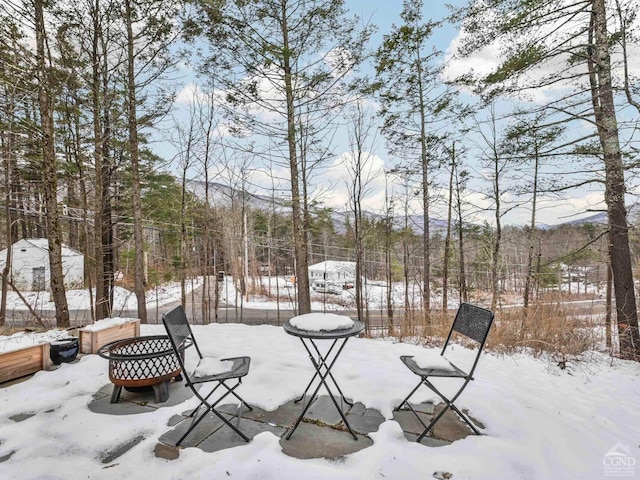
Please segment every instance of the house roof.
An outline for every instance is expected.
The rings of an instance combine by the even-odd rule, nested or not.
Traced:
[[[309,270],[329,272],[336,272],[354,274],[355,272],[355,262],[343,261],[335,261],[329,260],[312,265],[308,267]]]
[[[37,239],[23,239],[18,241],[14,243],[14,246],[19,246],[20,243],[28,243],[40,249],[48,252],[48,239],[44,238]],[[62,257],[81,256],[84,254],[63,244],[62,247]]]

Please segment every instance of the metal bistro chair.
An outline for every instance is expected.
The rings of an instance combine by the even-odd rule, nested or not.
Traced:
[[[420,382],[402,402],[394,410],[400,410],[406,404],[425,428],[416,441],[420,442],[450,408],[456,412],[460,417],[473,431],[476,435],[480,434],[478,430],[467,417],[454,404],[464,389],[473,378],[473,374],[483,349],[495,315],[489,310],[463,302],[459,308],[440,355],[442,356],[436,364],[430,366],[426,365],[419,366],[412,356],[400,356],[401,361],[416,375],[420,377]],[[470,369],[467,373],[446,359],[445,355],[454,331],[478,343],[477,354]],[[434,417],[430,424],[426,425],[409,403],[409,399],[423,383],[441,398],[447,404],[438,415]],[[449,399],[437,389],[429,379],[429,377],[456,378],[464,381],[458,392]],[[444,358],[445,364],[441,364]]]
[[[214,408],[230,394],[236,397],[241,403],[239,408],[241,409],[243,403],[249,410],[253,409],[234,391],[241,383],[243,377],[247,375],[250,367],[250,357],[245,356],[222,359],[224,361],[233,361],[231,369],[222,373],[199,377],[194,374],[188,374],[184,364],[184,350],[193,344],[199,357],[199,364],[206,358],[202,355],[187,319],[183,306],[180,305],[162,316],[162,320],[173,348],[180,363],[185,381],[185,385],[191,388],[200,403],[189,416],[193,418],[191,425],[182,437],[176,443],[177,447],[204,418],[208,412],[212,412],[248,443],[249,439],[241,430],[230,422],[225,415]],[[201,384],[215,382],[218,384],[205,396],[199,392]],[[227,390],[213,402],[209,400],[221,385]],[[204,406],[204,412],[198,416],[195,414]],[[232,386],[226,384],[229,380],[236,381]],[[240,415],[240,410],[238,414],[238,422]]]

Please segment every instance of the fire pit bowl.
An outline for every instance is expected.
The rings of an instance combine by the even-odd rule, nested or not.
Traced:
[[[180,380],[180,365],[169,340],[168,336],[142,336],[117,341],[104,345],[98,350],[98,354],[109,361],[109,377],[114,386],[111,398],[111,403],[118,403],[123,386],[128,391],[139,391],[151,387],[154,391],[156,403],[165,402],[169,396],[168,386],[171,379],[175,377]]]

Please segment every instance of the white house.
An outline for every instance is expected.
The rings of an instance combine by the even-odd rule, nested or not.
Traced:
[[[310,282],[313,289],[320,292],[331,293],[338,293],[344,288],[352,287],[355,280],[355,262],[339,261],[324,261],[308,267]]]
[[[44,291],[50,287],[50,272],[48,246],[48,239],[22,239],[13,244],[12,251],[11,280],[18,289],[28,291]],[[84,258],[82,253],[63,245],[62,250],[62,263],[65,287],[70,288],[81,288],[84,281]],[[4,268],[6,262],[7,250],[5,249],[0,252],[0,269]]]

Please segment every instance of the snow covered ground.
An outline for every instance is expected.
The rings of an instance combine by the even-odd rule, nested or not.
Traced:
[[[179,285],[174,283],[156,289],[152,289],[147,292],[147,305],[154,306],[157,304],[162,305],[176,300],[180,298]],[[137,310],[137,302],[134,292],[128,290],[117,285],[114,289],[114,302],[113,311],[132,310]],[[36,310],[55,310],[55,306],[48,291],[41,291],[39,292],[22,292],[22,296],[26,299],[32,308]],[[78,289],[76,290],[67,290],[66,294],[69,310],[80,310],[87,309],[91,306],[89,290],[85,289]],[[27,310],[26,305],[15,292],[11,291],[7,295],[7,309]],[[190,291],[193,286],[198,286],[197,282],[192,283],[190,281],[187,285],[187,291]]]
[[[0,461],[0,479],[148,478],[161,479],[299,479],[302,475],[311,479],[425,479],[440,471],[453,473],[453,479],[604,479],[618,473],[640,474],[634,460],[640,459],[640,413],[637,407],[640,389],[640,364],[620,361],[594,354],[562,371],[552,363],[524,355],[506,356],[488,353],[482,359],[475,379],[457,403],[486,425],[485,436],[470,436],[445,447],[431,448],[406,441],[396,421],[388,420],[372,435],[373,446],[338,460],[300,460],[283,455],[277,436],[266,432],[258,435],[248,444],[210,454],[195,448],[184,449],[178,460],[170,461],[154,457],[154,449],[160,436],[168,430],[168,419],[196,405],[193,400],[139,415],[113,416],[92,413],[88,407],[94,393],[109,383],[106,360],[94,355],[85,355],[76,364],[64,364],[56,370],[40,372],[25,382],[0,389]],[[297,339],[285,334],[281,327],[214,324],[194,327],[194,332],[205,352],[218,358],[246,354],[252,357],[251,370],[241,387],[244,399],[269,411],[301,394],[310,374],[309,362]],[[425,351],[419,346],[387,340],[355,338],[350,341],[333,371],[347,396],[378,410],[390,420],[392,409],[415,384],[416,379],[401,363],[398,356]],[[144,440],[110,464],[101,463],[106,453],[141,434]],[[453,350],[453,360],[462,363],[471,360],[471,352],[459,346]],[[163,334],[162,325],[142,325],[142,335]],[[626,470],[611,470],[613,461],[628,463]],[[432,398],[424,388],[415,401]],[[24,421],[16,421],[15,415],[34,413]],[[192,351],[187,361],[196,364]]]
[[[450,472],[454,479],[596,479],[640,476],[640,409],[640,365],[592,353],[563,369],[545,358],[487,353],[482,358],[474,381],[456,403],[487,426],[483,437],[471,436],[447,446],[430,448],[407,441],[395,421],[388,420],[371,436],[374,445],[339,460],[300,460],[283,455],[277,436],[267,432],[258,435],[248,444],[209,454],[195,448],[185,448],[174,462],[153,456],[159,437],[171,428],[166,425],[171,417],[196,405],[193,400],[147,413],[117,417],[90,412],[88,406],[96,392],[108,383],[107,361],[95,355],[85,355],[75,364],[63,364],[56,370],[39,372],[27,381],[0,389],[0,479],[148,478],[161,479],[300,479],[421,479],[432,478],[434,472]],[[307,358],[297,339],[285,334],[281,327],[232,324],[215,324],[193,327],[203,351],[217,358],[249,354],[252,358],[251,370],[241,387],[244,399],[269,411],[301,394],[311,373]],[[389,420],[393,409],[417,382],[400,361],[399,355],[424,353],[425,349],[407,341],[357,338],[350,340],[333,372],[347,396],[381,412]],[[112,463],[101,463],[107,453],[139,435],[145,439]],[[471,360],[471,351],[456,346],[452,359],[463,364]],[[142,325],[141,335],[163,334],[162,325]],[[418,401],[434,398],[424,388],[414,399]],[[166,301],[177,299],[175,287],[166,289]],[[188,362],[195,364],[194,352],[189,352]],[[24,420],[21,414],[34,414]]]
[[[248,308],[294,310],[296,305],[295,286],[289,277],[260,277],[257,281],[252,280],[247,283],[251,293],[248,298],[243,298],[239,291],[239,285],[228,275],[223,282],[218,283],[221,302],[228,306],[241,306]],[[355,308],[354,289],[347,289],[335,294],[312,291],[312,310],[317,311],[353,310]],[[180,284],[176,282],[148,289],[146,298],[148,308],[164,305],[180,298]],[[380,282],[368,282],[364,287],[363,297],[370,310],[386,310],[387,300],[387,285]],[[113,312],[137,310],[137,301],[134,293],[121,287],[115,287]],[[35,311],[54,311],[55,307],[48,292],[22,292],[24,296]],[[89,291],[85,289],[67,291],[67,299],[70,311],[88,309],[90,305]],[[393,305],[400,307],[404,306],[405,287],[402,282],[392,283],[391,301]],[[26,310],[24,303],[14,291],[8,291],[7,309]],[[410,285],[409,302],[417,307],[421,304],[422,293],[418,284]],[[202,276],[185,281],[187,293],[202,285]],[[460,301],[455,291],[450,291],[449,296],[449,309],[456,309]],[[522,303],[520,296],[503,294],[503,301],[515,305]],[[432,304],[436,306],[441,304],[442,298],[434,288],[432,292]],[[573,292],[584,292],[584,287],[578,282],[574,282]],[[589,286],[588,293],[598,293],[594,286]],[[281,298],[278,303],[276,297]]]
[[[288,277],[260,277],[256,283],[249,282],[249,289],[253,292],[265,291],[264,296],[259,293],[252,293],[247,300],[240,295],[238,286],[231,276],[226,276],[225,281],[218,284],[221,299],[230,306],[241,305],[247,308],[275,309],[279,307],[274,297],[280,296],[280,308],[284,310],[293,310],[296,303],[295,286]],[[313,310],[342,309],[355,305],[353,288],[336,294],[312,292]],[[180,298],[179,284],[175,282],[148,290],[146,300],[149,307],[165,304]],[[386,285],[379,283],[371,283],[365,286],[365,298],[371,309],[379,309],[386,306]],[[134,310],[138,307],[134,293],[121,287],[115,287],[113,311]],[[23,296],[35,310],[54,310],[55,307],[48,292],[22,292]],[[66,290],[69,310],[80,310],[88,308],[90,304],[89,291],[85,289]],[[397,305],[404,305],[404,285],[399,282],[392,285],[392,302]],[[26,310],[24,303],[15,292],[9,290],[7,303],[8,309]],[[202,285],[202,278],[198,277],[185,282],[187,292]],[[413,285],[411,295],[412,302],[420,302],[421,292],[418,285]],[[452,308],[457,307],[457,299],[452,297],[451,304]],[[441,299],[434,297],[438,303]],[[265,295],[270,291],[272,295]]]

